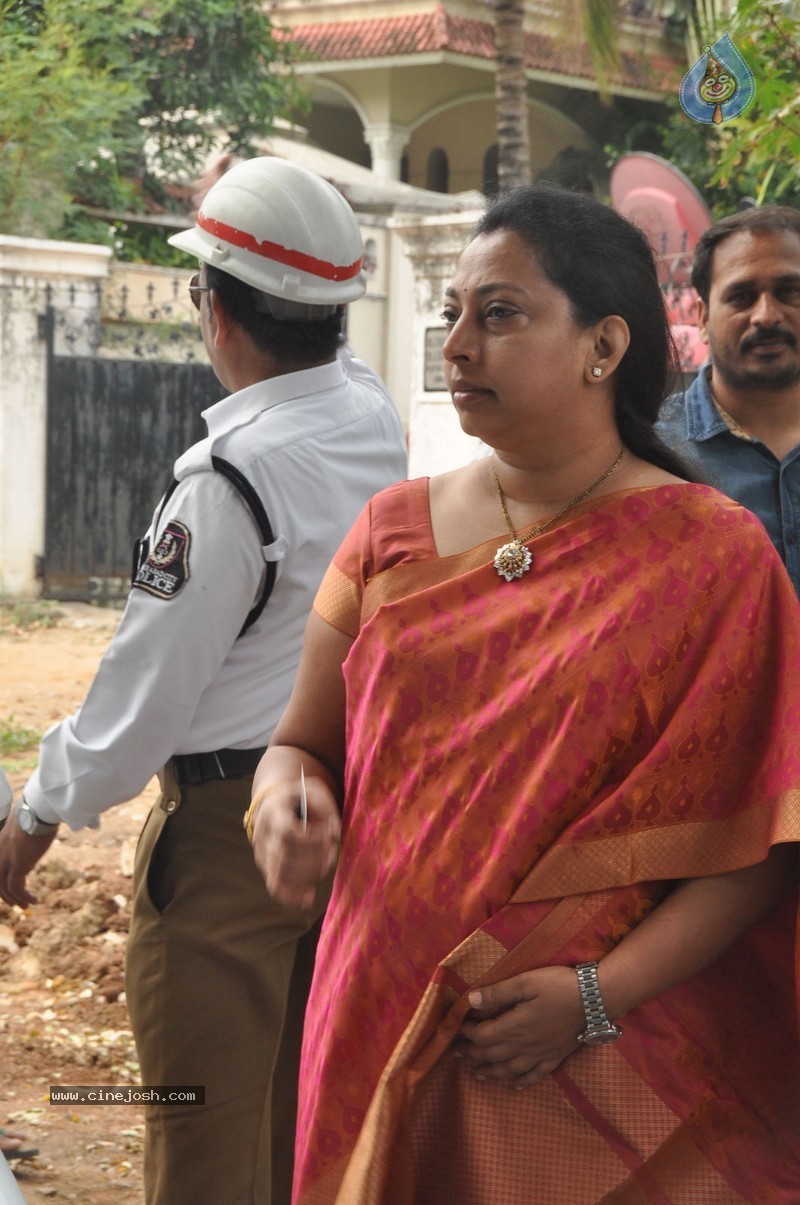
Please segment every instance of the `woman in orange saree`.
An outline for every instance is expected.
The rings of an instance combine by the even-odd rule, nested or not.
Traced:
[[[630,1179],[640,1190],[623,1200],[687,1200],[691,1188],[701,1201],[796,1201],[799,1180],[785,1197],[757,1189],[767,1169],[788,1158],[800,1124],[793,1004],[794,915],[788,905],[697,980],[629,1013],[617,1046],[582,1049],[545,1083],[522,1094],[475,1078],[449,1052],[469,1005],[469,990],[541,966],[569,966],[605,956],[680,880],[729,871],[766,857],[772,843],[797,839],[800,772],[800,654],[796,601],[777,556],[753,516],[701,485],[672,485],[612,494],[533,543],[538,589],[522,606],[515,582],[498,585],[486,547],[439,560],[430,544],[425,480],[376,497],[331,569],[315,606],[330,624],[359,634],[344,665],[349,707],[346,833],[307,1019],[298,1153],[310,1188],[301,1201],[577,1202],[602,1200]],[[359,1131],[356,1155],[339,1199],[324,1186],[337,1181]],[[723,1195],[726,1173],[739,1188]],[[736,1145],[720,1140],[735,1126]]]
[[[785,571],[756,519],[712,490],[680,480],[673,462],[635,454],[633,434],[620,419],[620,381],[605,394],[595,385],[618,373],[635,341],[635,316],[581,326],[533,255],[502,227],[479,233],[462,260],[446,313],[451,389],[464,425],[487,438],[496,455],[445,478],[401,484],[375,498],[340,550],[320,590],[295,694],[257,779],[254,846],[271,888],[289,902],[301,902],[333,859],[339,827],[330,802],[344,797],[339,864],[321,941],[304,1038],[295,1199],[303,1205],[594,1205],[598,1202],[760,1202],[785,1205],[800,1198],[800,1124],[795,957],[797,934],[796,843],[800,834],[800,612]],[[531,190],[523,204],[565,208],[612,239],[622,221],[588,200]],[[600,1015],[595,1029],[574,970],[599,963]],[[499,561],[503,519],[533,563]],[[294,818],[299,763],[308,775],[308,825]],[[534,479],[542,503],[520,502]],[[536,530],[519,540],[520,517],[535,521]]]

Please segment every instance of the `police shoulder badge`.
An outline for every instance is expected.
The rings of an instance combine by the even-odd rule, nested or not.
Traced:
[[[171,519],[165,527],[156,545],[140,565],[132,583],[133,587],[142,589],[160,598],[169,599],[175,596],[189,578],[189,553],[191,538],[190,532],[184,524]]]

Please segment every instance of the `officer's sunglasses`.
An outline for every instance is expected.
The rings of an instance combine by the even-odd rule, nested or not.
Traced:
[[[199,312],[201,301],[199,294],[206,292],[210,292],[211,288],[207,286],[202,286],[199,284],[200,274],[196,273],[191,278],[189,282],[188,289],[192,303]]]

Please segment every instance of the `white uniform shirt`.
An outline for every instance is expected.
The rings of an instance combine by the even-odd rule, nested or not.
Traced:
[[[98,825],[98,813],[137,794],[173,754],[266,746],[288,699],[300,655],[304,627],[317,588],[330,559],[369,496],[406,475],[405,439],[397,413],[381,382],[366,365],[341,352],[337,362],[267,380],[233,394],[204,412],[209,435],[178,458],[174,471],[179,483],[149,534],[153,548],[168,522],[179,523],[188,531],[188,578],[171,598],[158,597],[140,588],[132,589],[119,626],[79,712],[51,728],[42,741],[39,765],[25,788],[25,797],[41,821],[65,821],[72,829]],[[211,467],[211,454],[227,459],[244,473],[264,503],[276,540],[265,548],[249,508],[229,481]],[[271,597],[257,622],[237,639],[248,612],[259,598],[266,560],[277,561],[277,576]]]

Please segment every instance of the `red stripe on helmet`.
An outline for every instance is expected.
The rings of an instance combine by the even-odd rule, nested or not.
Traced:
[[[201,212],[197,218],[197,225],[206,232],[236,246],[263,257],[309,273],[327,280],[338,281],[348,280],[357,276],[361,269],[363,256],[348,265],[336,265],[299,251],[293,250],[268,240],[258,241],[251,235],[216,219],[209,217]]]

